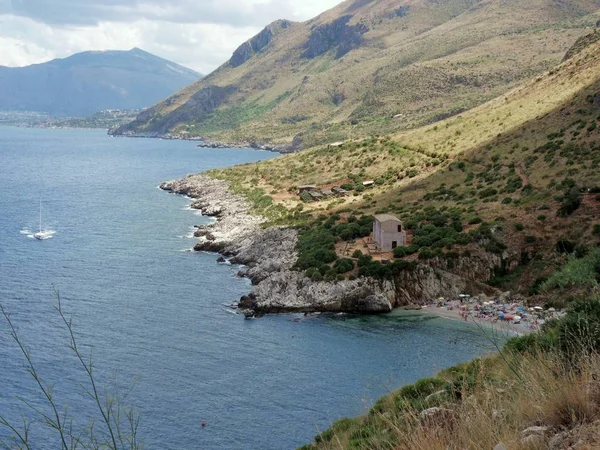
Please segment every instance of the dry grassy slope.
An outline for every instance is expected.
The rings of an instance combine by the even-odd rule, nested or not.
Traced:
[[[270,44],[239,67],[227,63],[201,82],[189,87],[152,109],[123,131],[171,132],[231,140],[257,140],[288,143],[298,134],[303,139],[305,147],[320,142],[409,128],[453,111],[473,107],[514,87],[520,82],[557,64],[570,46],[599,16],[600,0],[572,0],[560,2],[544,0],[503,1],[447,0],[436,2],[424,0],[380,0],[376,1],[348,1],[310,21],[277,30]],[[347,26],[367,27],[361,46],[336,59],[337,47],[311,59],[301,57],[314,27],[326,25],[348,14],[353,15]],[[189,106],[195,102],[191,97],[206,86],[234,87],[215,112],[203,115]],[[405,114],[401,119],[390,120],[394,114]]]
[[[586,195],[582,206],[572,217],[558,218],[559,198],[565,191],[563,184],[567,178],[578,187],[600,186],[600,42],[594,42],[571,59],[516,89],[475,109],[433,125],[390,137],[352,142],[338,148],[322,147],[256,164],[215,171],[214,176],[231,180],[242,189],[249,190],[258,187],[288,209],[299,205],[294,187],[302,184],[339,185],[357,176],[361,179],[376,179],[380,184],[372,190],[355,194],[342,202],[334,201],[309,204],[304,207],[316,210],[361,209],[368,212],[392,212],[407,218],[423,207],[458,207],[469,217],[479,216],[486,220],[507,219],[511,231],[514,224],[521,223],[526,229],[514,235],[510,244],[520,249],[548,251],[559,237],[591,241],[592,225],[598,222],[600,203],[596,195]],[[521,189],[529,184],[531,189]]]
[[[385,186],[370,193],[380,195],[405,189],[409,184],[411,193],[416,185],[427,184],[422,190],[426,191],[436,184],[437,177],[448,178],[448,163],[455,159],[481,159],[482,166],[495,155],[502,157],[506,166],[512,163],[523,167],[523,172],[536,184],[541,184],[543,160],[527,168],[525,160],[535,148],[548,142],[547,135],[569,126],[575,121],[585,119],[591,123],[600,112],[598,105],[589,102],[589,95],[595,95],[600,77],[600,43],[596,42],[568,61],[504,95],[460,115],[428,126],[379,139],[358,140],[337,148],[321,147],[254,165],[219,171],[224,176],[239,177],[248,183],[260,173],[260,184],[269,189],[285,190],[300,184],[327,184],[346,181],[350,174],[357,174],[364,169],[364,178],[378,178],[391,170],[400,174],[409,169],[419,171],[416,177],[389,180]],[[594,179],[593,166],[574,174],[581,184]],[[598,137],[595,130],[591,133],[581,133],[575,140],[597,142]],[[557,174],[565,168],[555,164],[551,169]],[[579,115],[579,109],[586,112]]]

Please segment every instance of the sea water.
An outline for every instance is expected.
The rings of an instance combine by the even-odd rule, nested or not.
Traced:
[[[160,182],[200,171],[275,157],[274,153],[235,149],[200,149],[192,142],[110,138],[104,132],[0,128],[0,303],[7,310],[41,377],[54,388],[55,399],[60,408],[66,407],[76,426],[82,429],[95,414],[95,406],[85,394],[88,384],[68,346],[69,337],[56,311],[55,289],[60,292],[63,308],[72,321],[78,345],[86,357],[92,356],[97,383],[109,393],[132,391],[124,401],[140,414],[139,438],[147,449],[292,449],[306,443],[338,418],[363,414],[376,398],[402,385],[490,351],[492,346],[480,331],[457,322],[415,313],[398,313],[381,317],[277,315],[248,321],[226,307],[251,289],[249,282],[236,276],[237,267],[216,264],[216,255],[191,252],[193,226],[209,221],[189,209],[190,200],[158,190]],[[24,361],[4,319],[0,320],[0,415],[18,424],[22,415],[39,419],[32,407],[48,410],[39,390],[23,368]],[[33,449],[59,449],[57,435],[37,421],[31,425]],[[40,241],[28,238],[26,230],[36,230],[41,199],[44,213],[44,226],[55,232],[51,239]],[[0,427],[0,438],[10,434]]]

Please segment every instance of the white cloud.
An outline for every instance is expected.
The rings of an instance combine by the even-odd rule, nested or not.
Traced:
[[[302,21],[310,18],[339,3],[341,0],[107,0],[0,0],[0,65],[19,66],[37,63],[87,50],[126,49],[138,47],[204,73],[208,73],[227,60],[235,49],[269,23],[280,18]]]

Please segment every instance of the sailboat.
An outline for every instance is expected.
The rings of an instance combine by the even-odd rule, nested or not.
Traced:
[[[53,233],[51,231],[45,230],[43,229],[42,224],[42,203],[40,199],[39,218],[39,231],[33,234],[33,237],[38,240],[43,240],[47,239],[51,237]]]

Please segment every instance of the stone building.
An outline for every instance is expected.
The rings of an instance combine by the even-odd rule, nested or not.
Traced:
[[[394,248],[407,245],[407,234],[401,221],[395,216],[388,214],[375,215],[375,218],[373,228],[373,239],[379,251],[387,252],[392,251]]]

